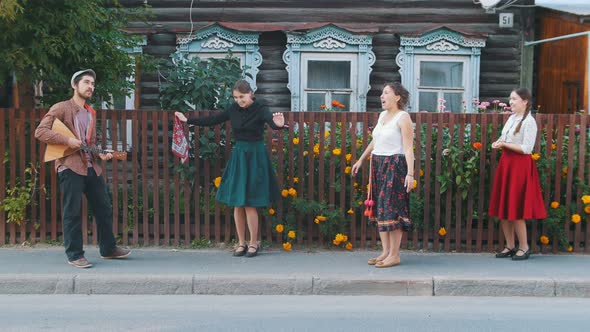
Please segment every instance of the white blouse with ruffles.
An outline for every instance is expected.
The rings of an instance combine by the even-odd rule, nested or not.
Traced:
[[[509,117],[502,130],[501,139],[502,140],[507,143],[511,143],[520,145],[523,152],[523,154],[531,154],[534,147],[537,134],[537,126],[536,121],[530,113],[529,113],[523,121],[519,133],[513,134],[523,116],[514,114]]]

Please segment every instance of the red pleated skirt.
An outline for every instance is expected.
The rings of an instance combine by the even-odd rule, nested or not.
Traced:
[[[520,154],[504,148],[495,175],[493,183],[488,214],[495,217],[506,220],[535,219],[543,219],[547,217],[547,214],[542,196],[539,178],[535,162],[529,154]]]

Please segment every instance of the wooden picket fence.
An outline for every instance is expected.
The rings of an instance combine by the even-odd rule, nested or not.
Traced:
[[[230,242],[235,239],[232,210],[214,202],[215,178],[220,177],[231,148],[229,123],[211,128],[190,127],[190,135],[198,139],[208,137],[212,145],[195,149],[189,165],[194,170],[186,179],[177,169],[181,167],[179,160],[170,151],[173,116],[172,111],[122,110],[98,110],[97,115],[101,136],[102,147],[128,151],[128,160],[102,162],[113,201],[114,231],[122,245],[145,246],[188,246],[195,240]],[[503,239],[497,222],[486,215],[490,185],[500,153],[488,148],[500,133],[507,114],[412,113],[415,126],[415,170],[422,220],[415,220],[417,227],[403,238],[403,248],[440,251],[491,252],[502,246]],[[355,247],[365,248],[378,246],[378,235],[373,227],[368,226],[357,198],[360,190],[351,185],[354,181],[364,187],[368,176],[368,162],[355,180],[346,174],[346,166],[351,166],[370,141],[370,130],[377,120],[378,113],[330,112],[285,113],[290,129],[281,131],[267,130],[267,144],[281,188],[295,188],[298,194],[312,200],[329,202],[341,210],[343,215],[351,208],[356,212],[350,216],[347,233]],[[5,156],[4,167],[0,167],[0,202],[6,197],[8,188],[13,188],[27,176],[25,169],[30,168],[37,170],[37,189],[27,211],[27,219],[20,225],[7,222],[6,213],[0,213],[0,245],[32,242],[61,241],[61,224],[59,182],[52,163],[42,163],[41,158],[45,147],[34,138],[34,129],[47,110],[0,109],[1,135],[0,154]],[[540,130],[535,151],[545,160],[542,180],[546,207],[553,199],[582,216],[582,222],[575,225],[564,219],[563,226],[568,240],[576,252],[590,252],[589,216],[584,211],[579,199],[584,194],[581,182],[590,186],[590,115],[537,114],[536,118]],[[451,143],[467,150],[476,141],[483,145],[479,161],[479,176],[465,198],[450,189],[443,193],[437,175],[453,171],[442,153]],[[310,245],[330,243],[320,236],[312,217],[298,219],[298,227],[305,235],[297,238],[296,244]],[[539,247],[538,238],[547,231],[542,222],[529,222],[529,237],[534,250],[559,250],[555,238],[550,245]],[[86,243],[98,243],[89,207],[83,202],[83,228]],[[268,219],[261,219],[261,237],[267,244],[280,243],[281,239]],[[286,203],[281,201],[275,206],[280,219]],[[441,227],[446,229],[446,236],[438,235]],[[301,138],[299,144],[294,144],[293,138]],[[198,114],[202,116],[212,113],[205,111]],[[331,152],[339,148],[343,149],[341,153]],[[352,162],[345,159],[350,153]]]

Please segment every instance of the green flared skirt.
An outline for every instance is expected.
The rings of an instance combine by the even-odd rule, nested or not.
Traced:
[[[217,200],[229,206],[240,207],[265,207],[270,206],[272,202],[280,198],[280,195],[276,176],[271,164],[266,147],[263,141],[237,141],[232,150],[229,160],[223,173],[221,182],[216,195]]]

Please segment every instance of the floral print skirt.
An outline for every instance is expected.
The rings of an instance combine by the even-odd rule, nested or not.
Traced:
[[[374,201],[373,214],[370,218],[370,223],[377,225],[379,232],[393,231],[399,229],[406,232],[412,230],[412,225],[410,217],[410,203],[409,194],[406,190],[404,183],[407,172],[407,164],[403,153],[389,156],[371,155],[371,189],[372,200]]]

